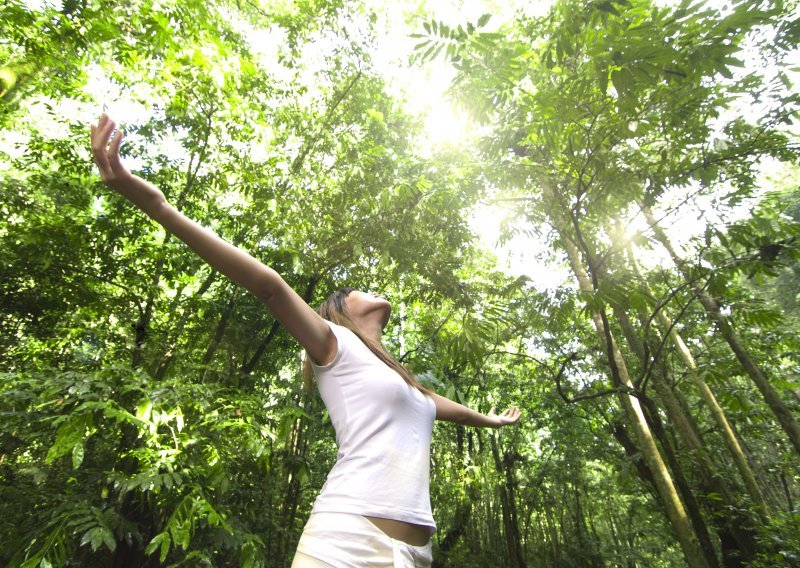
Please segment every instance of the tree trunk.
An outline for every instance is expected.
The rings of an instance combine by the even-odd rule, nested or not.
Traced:
[[[138,319],[134,326],[135,332],[134,349],[132,357],[132,366],[135,370],[142,364],[144,347],[155,304],[156,294],[160,281],[165,262],[163,255],[158,261],[151,282],[144,310],[141,311]],[[171,238],[171,234],[167,234],[161,246],[166,246]]]
[[[722,315],[718,301],[708,294],[701,285],[692,279],[682,258],[675,251],[666,235],[657,222],[648,206],[643,204],[641,208],[645,215],[648,223],[653,230],[657,240],[665,247],[677,267],[687,280],[711,319],[716,323],[719,330],[745,371],[750,377],[763,396],[769,407],[775,415],[779,424],[783,428],[796,452],[800,456],[800,428],[794,418],[791,411],[772,386],[765,374],[758,365],[735,331],[730,321]]]
[[[682,442],[689,450],[701,476],[704,491],[719,494],[721,502],[707,498],[704,503],[711,512],[720,538],[724,566],[731,568],[741,565],[741,559],[750,560],[755,558],[757,547],[753,528],[754,524],[753,520],[740,512],[730,513],[739,510],[738,500],[729,489],[723,478],[708,458],[707,453],[698,428],[668,385],[662,368],[657,368],[651,382],[665,407],[669,420],[675,428]],[[615,307],[615,313],[630,346],[640,359],[644,360],[645,352],[626,315],[620,308]],[[666,436],[659,434],[663,447],[666,442]],[[654,406],[649,413],[655,418],[657,412]],[[698,522],[693,513],[693,525]],[[710,543],[703,544],[704,549],[710,547]],[[678,466],[676,460],[674,470]]]
[[[708,568],[708,564],[695,536],[683,505],[656,445],[638,399],[630,393],[620,393],[619,398],[636,435],[639,447],[652,474],[657,491],[689,566]],[[593,310],[592,319],[602,342],[607,345],[607,353],[612,370],[615,369],[621,386],[633,392],[633,386],[630,380],[625,362],[599,310]],[[594,294],[594,287],[582,264],[577,247],[564,231],[556,224],[572,269],[578,281],[579,289],[586,294]]]
[[[244,375],[252,372],[268,346],[274,338],[280,326],[279,321],[274,320],[267,334],[258,346],[249,361],[242,366],[241,371]],[[320,279],[318,276],[311,276],[302,297],[306,303],[310,303]]]
[[[155,380],[159,380],[163,379],[177,352],[177,345],[190,315],[193,310],[184,309],[179,320],[174,326],[172,331],[173,339],[168,346],[164,353],[159,364],[154,373]],[[213,270],[203,282],[193,297],[198,298],[202,296],[210,287],[219,273]]]
[[[769,516],[769,508],[753,472],[740,445],[738,440],[714,394],[699,373],[694,358],[666,312],[666,307],[657,311],[658,318],[663,328],[667,330],[679,356],[686,366],[688,375],[698,389],[702,399],[709,409],[727,448],[733,459],[737,469],[745,484],[751,499],[760,512]],[[640,273],[630,246],[627,246],[627,252],[630,266],[637,275],[644,290],[652,296],[652,292]],[[668,395],[662,387],[663,396],[668,396],[673,393],[667,386],[663,385],[669,391]]]
[[[518,521],[517,517],[515,493],[515,480],[513,470],[513,457],[507,451],[501,460],[496,440],[494,435],[490,435],[492,452],[497,471],[505,476],[505,483],[498,486],[503,516],[503,521],[509,565],[512,568],[526,568],[526,563],[522,553]]]
[[[734,432],[715,396],[705,381],[699,374],[693,357],[669,318],[660,310],[659,318],[666,329],[670,329],[670,336],[677,351],[686,366],[689,377],[697,387],[702,399],[709,409],[727,448],[733,459],[738,471],[744,482],[750,497],[761,513],[769,515],[769,508],[759,485]]]
[[[573,490],[575,505],[575,515],[576,529],[580,552],[580,562],[583,564],[592,568],[600,568],[604,566],[598,543],[597,535],[593,528],[591,534],[587,527],[586,516],[581,497],[581,488],[575,483],[573,483]]]
[[[658,409],[652,400],[646,399],[645,404],[647,411],[647,419],[660,443],[668,462],[687,509],[689,517],[708,565],[715,568],[719,566],[719,562],[714,551],[708,529],[693,491],[685,476],[671,445],[658,413]]]
[[[206,367],[210,364],[222,340],[228,322],[240,297],[240,292],[236,290],[221,314],[212,339],[201,361],[201,366]],[[202,381],[204,381],[207,375],[208,369],[204,368],[202,376]]]
[[[750,561],[754,559],[758,551],[755,528],[758,523],[741,509],[736,493],[730,490],[725,480],[711,463],[708,457],[704,442],[696,435],[690,422],[691,418],[685,414],[680,404],[671,389],[664,382],[663,377],[658,377],[653,383],[681,440],[688,448],[699,471],[705,491],[717,494],[720,500],[706,498],[705,503],[712,514],[720,536],[723,550],[723,561],[725,566],[739,565],[742,560]]]
[[[434,560],[432,568],[444,568],[448,555],[465,533],[472,516],[473,502],[479,498],[471,482],[466,482],[465,495],[457,504],[451,527],[443,536],[440,531],[439,546],[439,553]],[[463,461],[466,456],[469,460],[465,442],[464,444],[465,428],[462,424],[455,424],[458,450],[457,457]]]
[[[140,311],[140,316],[135,325],[135,341],[132,362],[133,368],[137,368],[141,365],[143,357],[143,350],[148,329],[151,321],[158,289],[166,260],[166,255],[161,255],[156,265],[144,310]],[[211,114],[207,115],[208,125],[204,132],[204,138],[199,151],[192,154],[187,167],[185,183],[175,203],[175,209],[181,212],[189,193],[193,187],[196,180],[197,173],[204,160],[211,129]],[[167,233],[162,243],[162,249],[172,240],[172,233]]]

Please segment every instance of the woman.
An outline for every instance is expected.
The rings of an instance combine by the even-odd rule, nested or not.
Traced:
[[[184,242],[213,267],[259,297],[281,323],[303,347],[336,431],[339,453],[300,540],[293,567],[324,566],[429,566],[432,560],[430,538],[435,529],[429,498],[429,448],[434,418],[475,426],[498,427],[516,422],[521,414],[514,406],[499,415],[479,413],[427,390],[383,348],[380,337],[391,313],[391,304],[382,296],[346,289],[331,296],[316,313],[275,271],[196,224],[169,204],[160,190],[130,172],[120,161],[119,150],[123,136],[105,113],[91,129],[92,151],[103,182],[126,198]]]

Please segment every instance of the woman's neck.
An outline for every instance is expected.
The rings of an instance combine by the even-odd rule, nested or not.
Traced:
[[[381,344],[383,326],[380,322],[373,320],[369,320],[367,321],[361,321],[357,322],[359,330],[364,336]]]

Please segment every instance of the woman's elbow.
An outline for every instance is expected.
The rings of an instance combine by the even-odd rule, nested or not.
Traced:
[[[264,267],[256,276],[251,284],[250,291],[265,304],[271,304],[279,294],[280,285],[285,284],[277,273],[269,267]]]

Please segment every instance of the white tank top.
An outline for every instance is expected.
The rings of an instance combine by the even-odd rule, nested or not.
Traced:
[[[329,322],[338,343],[337,353],[329,364],[322,366],[313,365],[320,394],[327,408],[336,433],[336,440],[339,448],[337,459],[314,505],[313,512],[343,512],[397,520],[435,528],[430,502],[429,489],[430,446],[435,414],[435,404],[432,399],[406,383],[400,375],[384,363],[349,329]]]

